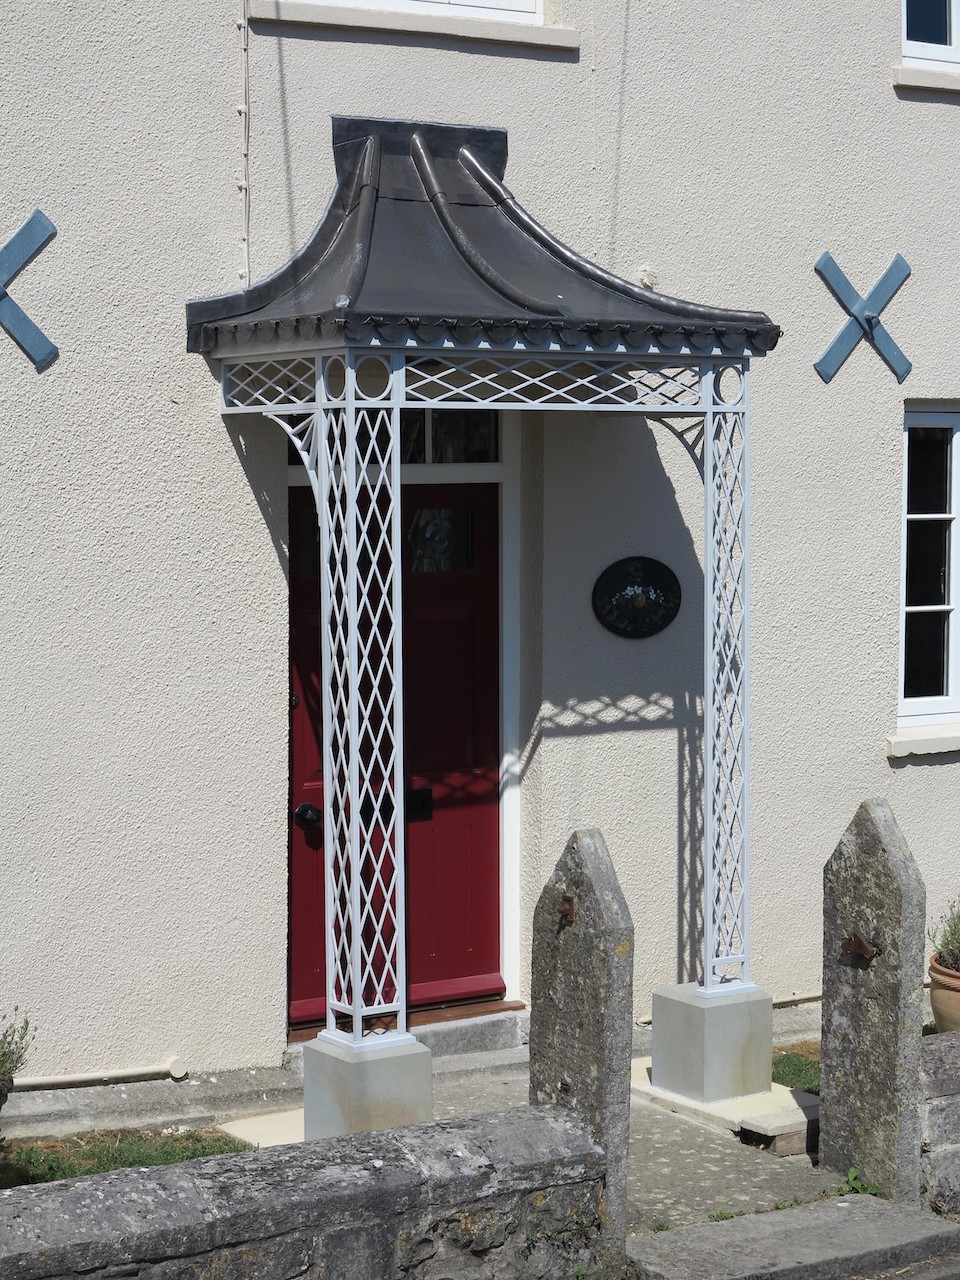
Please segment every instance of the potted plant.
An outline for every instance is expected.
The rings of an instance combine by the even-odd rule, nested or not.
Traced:
[[[931,1004],[937,1031],[942,1032],[960,1030],[960,901],[955,900],[950,904],[937,925],[929,931],[928,936],[934,947],[929,969],[931,984]]]
[[[13,1077],[23,1066],[33,1039],[30,1021],[26,1016],[20,1017],[18,1006],[14,1006],[12,1016],[0,1015],[0,1109],[4,1105],[13,1086]]]

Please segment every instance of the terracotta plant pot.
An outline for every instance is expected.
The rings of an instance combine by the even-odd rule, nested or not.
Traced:
[[[931,982],[930,996],[932,1009],[936,1026],[938,1032],[948,1032],[960,1030],[960,972],[941,966],[935,953],[931,959],[929,970]]]

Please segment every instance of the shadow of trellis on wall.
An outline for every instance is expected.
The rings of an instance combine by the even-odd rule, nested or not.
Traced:
[[[523,776],[543,739],[618,732],[674,731],[676,735],[676,836],[677,858],[676,885],[676,981],[681,982],[702,981],[704,933],[703,908],[703,860],[704,826],[703,813],[702,692],[687,689],[675,696],[663,693],[631,696],[618,700],[606,695],[580,700],[571,699],[562,706],[543,703],[520,759],[520,772]]]

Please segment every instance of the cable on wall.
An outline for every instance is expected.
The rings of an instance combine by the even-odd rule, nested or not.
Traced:
[[[248,0],[241,0],[241,11],[237,24],[240,35],[240,101],[238,108],[241,125],[241,149],[240,166],[237,182],[241,203],[241,246],[242,264],[239,274],[245,287],[250,284],[250,204],[249,171],[250,120],[249,109],[249,31]]]

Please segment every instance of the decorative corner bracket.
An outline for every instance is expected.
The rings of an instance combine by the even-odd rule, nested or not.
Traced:
[[[59,350],[8,294],[7,287],[16,277],[42,250],[56,234],[56,227],[38,208],[23,225],[0,250],[0,325],[33,363],[37,372],[43,372],[58,358]]]
[[[862,298],[828,251],[824,252],[815,264],[814,270],[850,317],[839,333],[813,367],[825,383],[830,382],[861,340],[866,340],[896,376],[899,383],[903,383],[913,366],[879,320],[880,314],[910,275],[912,269],[898,252],[891,264],[869,292]]]

